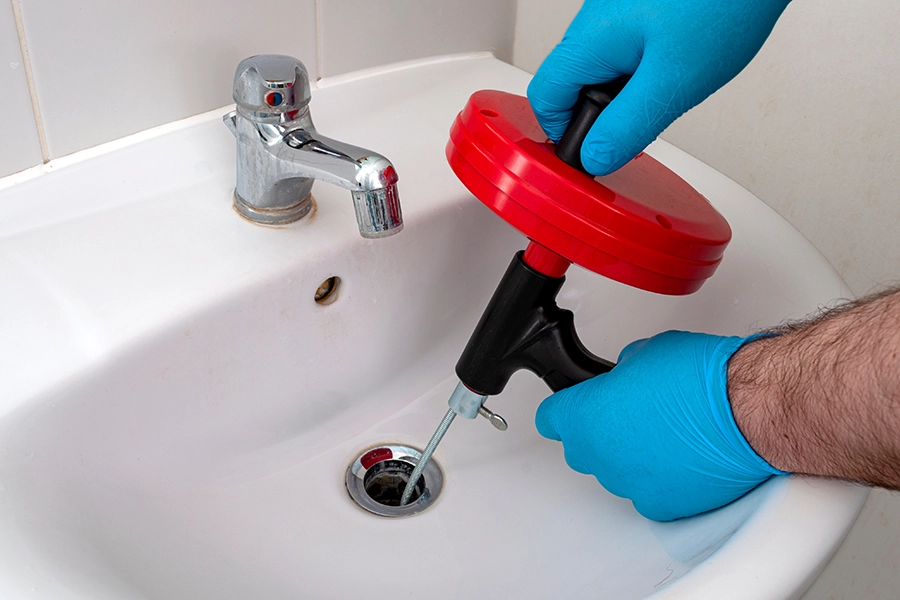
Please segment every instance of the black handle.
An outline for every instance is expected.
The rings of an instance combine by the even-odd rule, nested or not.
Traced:
[[[573,115],[568,127],[556,147],[556,155],[567,164],[581,171],[586,172],[581,160],[581,148],[585,138],[599,115],[624,87],[630,79],[630,76],[625,76],[610,82],[590,85],[582,88],[573,111]]]
[[[615,364],[591,354],[579,340],[575,330],[573,312],[557,307],[555,300],[565,278],[551,278],[532,269],[522,260],[523,252],[518,252],[509,266],[473,333],[456,366],[457,374],[464,385],[480,394],[495,395],[502,392],[513,373],[521,369],[527,369],[538,375],[555,392],[610,370]]]

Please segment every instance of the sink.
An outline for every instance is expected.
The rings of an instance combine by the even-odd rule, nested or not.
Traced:
[[[246,223],[231,210],[235,142],[220,120],[227,107],[4,181],[0,196],[0,340],[0,597],[57,599],[436,598],[787,598],[799,596],[829,560],[857,515],[867,491],[851,484],[803,477],[775,478],[723,510],[671,523],[651,523],[588,477],[567,469],[560,444],[540,438],[533,426],[534,411],[549,391],[535,376],[521,371],[489,406],[509,421],[509,431],[497,432],[484,420],[457,420],[434,456],[443,473],[443,491],[430,508],[414,516],[390,519],[372,515],[354,504],[344,485],[348,466],[362,451],[388,443],[422,448],[447,408],[456,360],[511,257],[527,241],[467,193],[448,167],[443,154],[450,122],[473,91],[488,87],[523,94],[529,75],[486,55],[474,54],[400,64],[321,81],[312,95],[319,130],[390,157],[399,174],[406,229],[397,236],[375,241],[360,238],[348,192],[317,181],[313,216],[289,226],[273,229]],[[749,192],[673,146],[658,140],[647,150],[704,194],[730,222],[734,236],[717,274],[692,296],[668,297],[640,291],[573,266],[558,302],[575,312],[579,335],[593,353],[612,360],[629,341],[673,328],[739,335],[807,313],[850,291],[814,247]],[[322,304],[314,298],[321,284],[335,276],[338,289]]]

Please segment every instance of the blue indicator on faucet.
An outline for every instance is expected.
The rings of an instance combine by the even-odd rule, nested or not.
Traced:
[[[269,92],[265,97],[265,101],[269,106],[276,107],[280,105],[283,101],[283,95],[279,92]]]

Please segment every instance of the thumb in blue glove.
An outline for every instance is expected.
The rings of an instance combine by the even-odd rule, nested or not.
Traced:
[[[744,68],[760,49],[790,0],[586,0],[561,42],[543,62],[528,88],[528,97],[538,120],[550,139],[558,141],[564,133],[579,91],[585,85],[611,81],[623,75],[634,74],[629,83],[597,120],[582,147],[582,164],[594,175],[604,175],[616,170],[640,152],[677,118],[728,82]]]
[[[536,417],[537,431],[546,438],[562,441],[567,464],[580,473],[593,474],[610,493],[631,499],[638,512],[651,520],[666,521],[710,511],[741,497],[774,474],[785,474],[758,456],[745,439],[734,420],[726,390],[727,361],[749,338],[711,336],[704,334],[671,331],[628,345],[620,355],[618,365],[610,372],[554,394],[539,406]]]

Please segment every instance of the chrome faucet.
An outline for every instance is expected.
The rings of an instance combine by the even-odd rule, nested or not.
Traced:
[[[237,167],[234,206],[238,213],[252,222],[269,225],[290,223],[304,217],[313,206],[311,191],[314,179],[319,179],[350,190],[361,235],[366,238],[386,237],[402,230],[402,217],[397,186],[398,177],[392,163],[382,155],[320,135],[313,124],[308,106],[311,97],[308,73],[303,63],[292,57],[277,55],[259,55],[242,60],[235,73],[233,92],[236,109],[222,118],[237,139]]]

